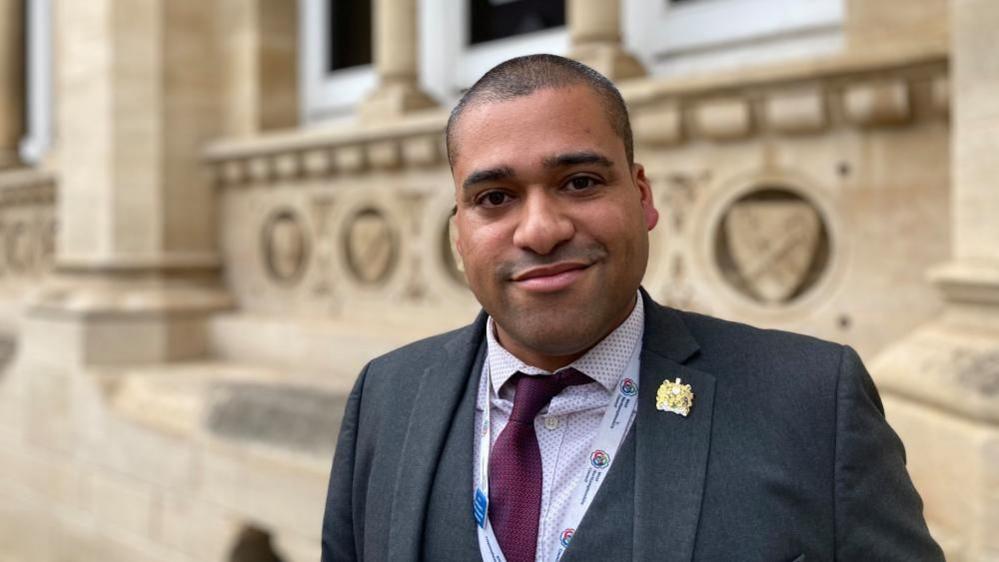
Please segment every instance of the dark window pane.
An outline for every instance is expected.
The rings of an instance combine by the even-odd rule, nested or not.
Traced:
[[[565,25],[565,0],[470,0],[470,44],[476,44]]]
[[[332,72],[338,70],[361,65],[372,64],[372,11],[371,0],[329,0],[329,64],[328,71]]]

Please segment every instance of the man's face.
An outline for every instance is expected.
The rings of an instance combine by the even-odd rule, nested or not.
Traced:
[[[463,261],[469,285],[484,309],[494,318],[501,343],[524,362],[552,370],[573,361],[617,327],[629,315],[648,260],[648,234],[659,218],[641,165],[628,166],[623,140],[616,134],[597,95],[584,85],[564,88],[540,90],[532,94],[497,103],[483,102],[469,106],[459,119],[452,134],[456,153],[452,163],[456,187],[456,246]]]

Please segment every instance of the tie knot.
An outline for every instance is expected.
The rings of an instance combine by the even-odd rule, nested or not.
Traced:
[[[515,374],[516,389],[514,399],[514,404],[510,420],[525,423],[531,423],[538,414],[551,400],[555,396],[567,387],[592,382],[592,378],[573,368],[568,368],[551,375],[543,375],[531,376],[520,373]]]

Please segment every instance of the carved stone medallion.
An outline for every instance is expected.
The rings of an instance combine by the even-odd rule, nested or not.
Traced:
[[[373,208],[367,208],[355,214],[347,223],[343,242],[348,266],[350,271],[357,280],[364,284],[378,284],[387,280],[395,266],[398,256],[398,241],[390,223],[383,213]]]
[[[272,213],[265,223],[262,232],[261,241],[264,260],[269,276],[276,282],[288,284],[298,281],[301,277],[305,269],[308,252],[308,242],[299,215],[290,209],[282,209]]]
[[[777,305],[790,302],[814,286],[827,267],[829,254],[829,234],[821,214],[811,202],[796,193],[784,188],[764,188],[750,193],[737,200],[726,209],[716,232],[716,260],[724,278],[740,292],[754,300],[769,305]]]

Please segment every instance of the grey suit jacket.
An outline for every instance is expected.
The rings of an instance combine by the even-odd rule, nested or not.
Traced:
[[[853,349],[798,335],[768,331],[658,306],[644,292],[646,316],[637,418],[563,558],[564,562],[621,560],[706,561],[944,560],[923,522],[921,501],[906,472],[903,445],[885,421],[879,395]],[[322,561],[459,561],[479,559],[472,505],[473,433],[476,390],[484,354],[484,314],[472,326],[415,343],[373,360],[362,372],[349,399],[335,453],[322,532]],[[688,418],[656,410],[655,394],[662,381],[678,378],[691,385],[696,397]]]

